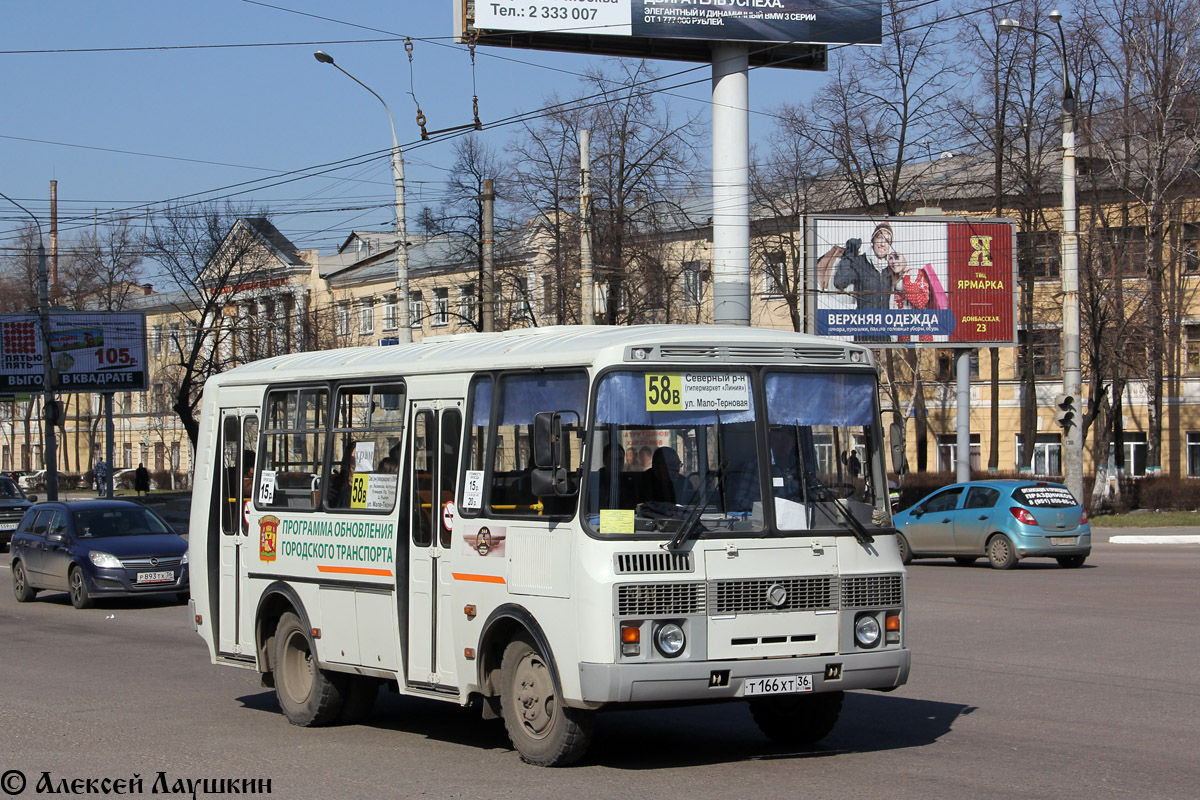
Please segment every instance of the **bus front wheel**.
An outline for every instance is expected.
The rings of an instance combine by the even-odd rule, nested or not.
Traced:
[[[839,717],[845,692],[838,691],[816,694],[798,694],[776,695],[753,698],[749,701],[751,713],[760,730],[771,739],[780,744],[794,746],[805,746],[815,744],[831,732]]]
[[[292,724],[307,727],[325,725],[336,720],[344,704],[344,686],[339,675],[319,669],[306,631],[295,613],[286,611],[280,618],[276,629],[273,664],[276,693],[281,709]]]
[[[501,667],[501,699],[502,715],[511,741],[523,761],[538,766],[554,767],[572,764],[581,758],[590,743],[593,730],[592,713],[565,706],[556,687],[550,663],[533,643],[524,638],[517,638],[508,644],[503,655]]]

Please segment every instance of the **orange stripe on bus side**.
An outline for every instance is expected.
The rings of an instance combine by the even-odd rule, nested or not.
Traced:
[[[501,576],[486,575],[476,574],[451,573],[453,578],[457,580],[464,581],[504,584],[507,581]]]
[[[385,569],[358,568],[356,567],[342,567],[318,565],[318,571],[326,573],[366,575],[376,576],[391,577],[393,573],[389,570]]]

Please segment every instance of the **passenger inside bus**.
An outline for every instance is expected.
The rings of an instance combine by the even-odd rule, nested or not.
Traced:
[[[351,504],[351,487],[355,464],[355,441],[346,441],[339,467],[331,475],[329,500],[330,506],[337,508],[349,508]]]
[[[686,500],[687,479],[681,472],[682,462],[677,452],[672,447],[662,446],[655,450],[652,457],[652,464],[649,476],[649,492],[650,500],[659,502],[676,503]]]

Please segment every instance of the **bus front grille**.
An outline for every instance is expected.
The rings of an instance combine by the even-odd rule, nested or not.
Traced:
[[[900,606],[903,600],[903,592],[902,575],[868,575],[844,577],[841,582],[841,604],[843,608],[866,608]]]
[[[614,561],[615,574],[662,573],[690,573],[694,571],[692,552],[677,553],[660,551],[658,552],[623,553],[615,554]]]
[[[766,612],[780,612],[804,610],[833,609],[837,607],[837,578],[832,576],[789,577],[747,580],[726,580],[714,581],[709,584],[709,608],[712,615]]]
[[[619,616],[669,616],[705,614],[705,584],[701,582],[685,583],[633,584],[617,586],[617,608]]]

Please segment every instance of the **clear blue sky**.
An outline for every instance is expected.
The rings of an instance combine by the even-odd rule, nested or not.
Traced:
[[[384,229],[392,224],[391,208],[359,209],[388,203],[392,196],[387,119],[379,102],[332,67],[313,60],[318,47],[385,98],[395,117],[398,136],[406,152],[410,225],[421,205],[438,202],[452,157],[449,143],[420,146],[412,88],[432,130],[471,122],[471,94],[478,92],[483,123],[538,109],[551,91],[567,97],[578,90],[577,74],[597,60],[579,55],[479,47],[474,75],[466,47],[452,44],[451,0],[274,0],[268,5],[237,0],[209,0],[188,3],[158,0],[5,0],[0,10],[0,190],[37,214],[48,231],[49,181],[58,180],[60,226],[64,232],[89,224],[93,214],[195,196],[219,196],[249,190],[233,199],[269,207],[281,229],[301,247],[330,251],[354,228]],[[754,70],[750,86],[752,109],[760,111],[807,97],[823,79],[819,74],[787,70]],[[710,70],[706,65],[659,61],[661,73],[699,68],[667,83],[699,82],[673,91],[670,101],[682,112],[700,112],[707,124]],[[270,177],[374,153],[382,156],[365,165],[273,186]],[[11,231],[26,216],[0,199],[0,247],[11,243]],[[489,145],[502,150],[519,131],[511,125],[482,133]],[[768,117],[752,115],[752,140],[769,131]],[[412,71],[399,35],[416,39]]]

